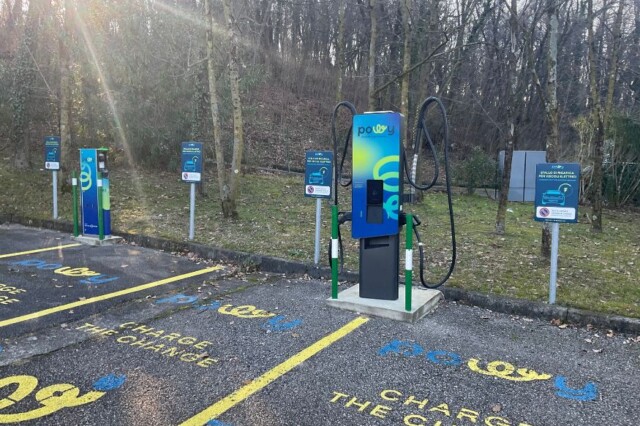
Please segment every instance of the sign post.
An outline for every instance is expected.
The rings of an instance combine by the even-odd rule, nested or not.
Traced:
[[[56,136],[48,136],[44,138],[45,154],[45,169],[52,170],[53,203],[53,220],[58,219],[57,181],[57,172],[60,168],[60,137]]]
[[[574,163],[558,164],[551,163],[547,164],[537,164],[536,169],[535,210],[534,221],[551,222],[552,241],[550,265],[550,279],[549,304],[554,304],[556,300],[558,248],[559,242],[559,223],[577,223],[578,217],[579,182],[580,168],[579,164]]]
[[[201,182],[203,157],[202,150],[202,143],[190,141],[188,142],[183,142],[181,155],[182,163],[181,173],[182,181],[185,182],[190,183],[190,209],[189,232],[189,240],[194,240],[195,216],[195,184]]]
[[[333,152],[327,151],[306,151],[305,174],[305,197],[316,198],[316,220],[315,239],[314,262],[317,266],[319,262],[320,252],[321,207],[321,198],[331,198],[331,184],[333,173]]]

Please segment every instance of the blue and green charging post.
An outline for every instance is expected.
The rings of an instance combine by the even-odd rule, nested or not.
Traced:
[[[360,285],[359,289],[360,297],[384,300],[397,300],[398,296],[400,214],[402,210],[402,198],[404,169],[403,165],[402,138],[404,127],[404,116],[395,112],[376,112],[355,115],[353,119],[352,136],[353,173],[352,182],[352,237],[359,240],[360,263],[359,268]]]
[[[80,151],[80,193],[81,201],[80,205],[81,209],[81,228],[83,236],[96,237],[101,240],[111,235],[110,190],[108,164],[108,148],[82,148]]]

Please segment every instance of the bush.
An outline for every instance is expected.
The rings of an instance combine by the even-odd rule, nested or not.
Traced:
[[[492,158],[480,147],[476,146],[472,150],[468,158],[462,161],[456,169],[456,181],[458,185],[466,187],[468,194],[473,194],[477,188],[486,187],[494,187],[496,168],[496,161]]]

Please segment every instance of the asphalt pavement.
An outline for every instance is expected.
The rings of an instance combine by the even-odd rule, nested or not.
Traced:
[[[448,426],[637,425],[640,383],[640,338],[586,327],[558,326],[546,320],[503,314],[446,300],[415,325],[329,308],[330,282],[302,276],[244,271],[235,264],[152,250],[127,243],[97,247],[78,244],[65,233],[3,224],[0,230],[0,399],[0,424],[77,425],[379,425]]]

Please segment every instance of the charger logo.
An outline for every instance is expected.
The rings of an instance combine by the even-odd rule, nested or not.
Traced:
[[[359,126],[357,132],[357,136],[374,134],[375,135],[379,135],[386,134],[390,136],[395,133],[395,126],[388,126],[380,124],[376,124],[375,126]]]

